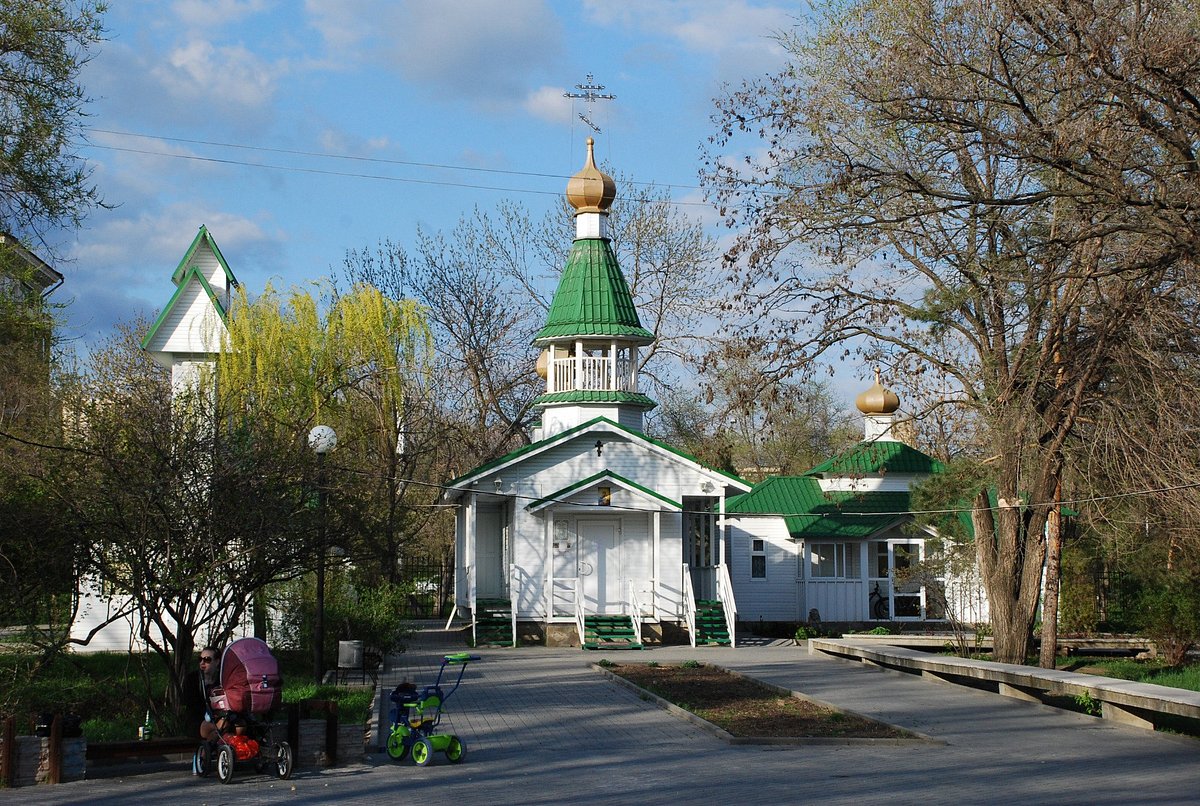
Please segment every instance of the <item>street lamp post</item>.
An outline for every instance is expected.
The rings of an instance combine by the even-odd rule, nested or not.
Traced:
[[[337,446],[337,436],[333,428],[325,425],[318,425],[311,429],[308,438],[309,447],[316,453],[317,459],[318,499],[318,554],[316,570],[316,616],[314,634],[314,678],[319,685],[322,681],[324,666],[324,598],[327,540],[326,529],[326,505],[327,495],[325,469],[325,456]]]

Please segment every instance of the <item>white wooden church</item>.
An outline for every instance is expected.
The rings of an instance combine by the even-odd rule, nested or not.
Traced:
[[[892,425],[899,400],[877,383],[857,401],[867,421],[863,444],[799,477],[769,479],[755,487],[644,434],[644,414],[657,404],[639,389],[638,355],[654,338],[642,325],[606,233],[607,217],[616,193],[615,182],[596,167],[590,137],[585,167],[568,182],[567,199],[576,211],[576,236],[544,325],[533,342],[542,349],[536,366],[546,389],[535,401],[542,421],[533,443],[448,482],[444,500],[456,504],[456,614],[470,621],[476,642],[506,644],[526,640],[589,647],[641,646],[648,641],[736,644],[738,622],[803,622],[816,613],[823,622],[856,623],[942,620],[921,585],[890,585],[891,575],[924,557],[926,539],[906,533],[909,484],[941,469],[933,459],[895,439]]]

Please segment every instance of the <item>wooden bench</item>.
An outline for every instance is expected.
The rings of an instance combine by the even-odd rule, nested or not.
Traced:
[[[851,638],[833,639],[817,638],[808,640],[809,652],[853,659],[879,667],[912,673],[957,684],[969,685],[1019,699],[1054,704],[1055,699],[1091,700],[1100,704],[1102,718],[1147,729],[1160,727],[1172,717],[1200,721],[1200,692],[1081,673],[932,654],[911,649]]]

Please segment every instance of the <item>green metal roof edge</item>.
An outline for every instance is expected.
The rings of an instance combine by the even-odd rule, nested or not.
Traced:
[[[473,477],[505,464],[521,456],[571,437],[601,423],[649,443],[689,461],[711,472],[729,479],[738,484],[748,487],[752,486],[742,478],[720,469],[709,466],[692,456],[652,437],[604,417],[598,417],[548,438],[517,449],[477,467],[471,471],[447,482],[446,487],[453,487]]]
[[[551,340],[572,337],[621,336],[648,343],[655,340],[654,334],[642,326],[626,280],[607,238],[581,238],[574,241],[564,269],[547,314],[547,324],[534,336],[533,344],[539,345]],[[592,251],[597,250],[601,253],[596,263],[604,274],[604,288],[613,321],[599,323],[584,321],[582,310],[569,310],[568,299],[561,294],[567,282],[577,281],[581,284],[593,264]],[[583,290],[582,286],[577,294],[572,296],[569,302],[582,308]],[[567,321],[555,322],[557,317]]]
[[[542,394],[533,400],[532,405],[549,405],[573,403],[623,403],[641,406],[647,409],[655,408],[658,404],[645,394],[610,390],[571,390],[567,391]]]
[[[910,491],[822,491],[812,475],[772,477],[759,484],[749,493],[729,499],[726,504],[726,515],[737,515],[782,518],[790,536],[799,539],[835,512],[811,511],[817,507],[835,507],[849,503],[883,499],[888,503],[887,509],[877,513],[850,506],[851,514],[846,515],[852,522],[845,522],[829,536],[833,537],[862,538],[883,530],[893,524],[909,518],[911,495]],[[792,499],[798,507],[809,511],[782,512],[779,508],[780,497]],[[804,490],[789,490],[788,485],[801,485]],[[771,502],[769,506],[756,506],[759,500]],[[775,492],[773,488],[782,485],[784,493]]]
[[[844,467],[854,458],[874,448],[885,445],[895,445],[900,447],[898,453],[906,453],[914,454],[929,462],[929,470],[913,472],[927,472],[931,474],[944,472],[945,468],[944,464],[935,458],[902,442],[891,440],[873,440],[859,442],[853,447],[837,455],[827,459],[807,471],[803,475],[817,476],[828,473],[840,465],[843,469],[839,469],[835,472],[839,474],[846,472]],[[877,471],[881,467],[885,467],[894,456],[884,460],[873,468]]]
[[[177,303],[179,298],[187,287],[190,276],[194,275],[210,300],[215,306],[222,321],[227,321],[228,315],[206,278],[196,267],[192,267],[184,276],[182,281],[178,283],[174,293],[141,342],[141,348],[146,350],[164,321]]]
[[[228,265],[214,239],[208,231],[205,225],[201,225],[197,234],[177,267],[172,275],[172,281],[179,285],[185,277],[184,268],[195,252],[202,240],[207,243],[217,259],[232,287],[237,287],[239,284]]]
[[[631,487],[676,509],[682,509],[682,502],[675,501],[659,493],[610,470],[604,470],[528,504],[526,509],[532,512],[546,504],[556,502],[564,496],[569,495],[576,490],[584,488],[602,479],[610,478],[620,483]]]

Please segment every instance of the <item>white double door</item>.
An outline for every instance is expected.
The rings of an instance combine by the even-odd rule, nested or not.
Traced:
[[[578,558],[578,570],[585,612],[591,614],[619,614],[623,612],[622,588],[621,533],[620,523],[617,519],[591,520],[580,519],[579,523]]]

